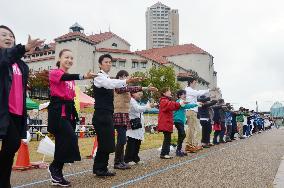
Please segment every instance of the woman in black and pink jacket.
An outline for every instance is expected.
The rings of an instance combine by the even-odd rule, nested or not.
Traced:
[[[38,46],[43,42],[38,39],[32,40],[29,38],[28,43],[24,46],[19,44],[15,46],[15,37],[12,31],[8,27],[1,25],[0,28],[0,95],[0,139],[2,139],[2,146],[0,152],[0,187],[2,188],[11,187],[10,182],[11,171],[15,154],[20,146],[20,140],[26,138],[27,125],[26,98],[26,89],[29,70],[27,65],[21,59],[27,51]]]

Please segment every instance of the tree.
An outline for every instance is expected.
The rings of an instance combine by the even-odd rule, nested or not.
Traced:
[[[49,72],[46,70],[42,70],[44,71],[39,72],[32,74],[34,73],[30,73],[28,81],[28,85],[30,89],[34,88],[47,89],[49,88],[49,83],[48,76]]]
[[[140,76],[146,78],[142,83],[140,83],[141,86],[146,87],[150,85],[150,84],[160,90],[165,87],[169,87],[170,88],[173,95],[174,96],[177,90],[180,89],[180,84],[177,82],[175,72],[172,66],[161,66],[157,67],[153,66],[149,71],[145,73],[140,72],[136,72],[131,76]],[[159,99],[160,95],[159,93],[153,93],[153,94],[151,97],[149,94],[145,94],[145,97],[150,98],[152,98],[157,101]]]

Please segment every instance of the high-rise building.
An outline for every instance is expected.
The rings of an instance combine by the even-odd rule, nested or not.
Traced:
[[[160,2],[157,2],[157,3],[147,8],[146,15],[146,49],[157,48],[161,48],[161,47],[177,45],[179,44],[179,17],[178,10],[176,9],[172,9],[169,7],[165,5]]]

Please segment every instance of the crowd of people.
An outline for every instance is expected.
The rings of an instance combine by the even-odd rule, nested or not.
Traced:
[[[48,108],[48,131],[55,136],[55,150],[54,159],[48,168],[53,185],[64,186],[71,186],[70,182],[65,179],[62,171],[65,163],[71,163],[81,160],[77,137],[75,133],[75,127],[78,120],[78,115],[74,106],[75,88],[75,80],[94,79],[94,85],[95,111],[92,119],[98,142],[98,146],[93,166],[93,174],[99,177],[113,176],[117,174],[108,169],[109,154],[115,152],[114,163],[114,169],[125,170],[131,169],[132,165],[142,163],[139,155],[140,147],[145,132],[143,112],[154,107],[159,107],[157,130],[163,133],[164,138],[160,155],[160,159],[170,159],[174,157],[170,155],[171,137],[175,126],[178,133],[178,138],[176,152],[176,157],[183,157],[190,153],[194,153],[221,143],[231,142],[236,139],[236,132],[240,139],[245,139],[256,133],[263,131],[268,120],[263,115],[244,108],[234,111],[230,104],[225,103],[223,99],[211,100],[210,95],[210,90],[196,90],[197,78],[190,77],[186,88],[173,93],[169,87],[165,87],[159,90],[152,86],[146,87],[132,86],[144,80],[139,77],[130,77],[127,71],[123,70],[118,72],[115,79],[110,78],[109,73],[112,66],[112,56],[108,54],[101,55],[98,62],[100,69],[99,73],[95,74],[90,71],[84,74],[70,74],[69,69],[74,65],[72,51],[68,49],[62,49],[59,54],[58,60],[56,64],[57,68],[49,71],[50,96],[50,104]],[[29,38],[27,45],[15,45],[15,37],[12,31],[6,26],[0,26],[0,78],[1,82],[0,89],[0,139],[2,139],[2,147],[0,153],[0,187],[11,187],[10,182],[11,171],[14,157],[20,145],[20,140],[26,137],[26,91],[28,72],[28,66],[21,59],[27,51],[41,45],[44,41]],[[145,105],[141,105],[140,101],[143,96],[143,92],[159,92],[161,97],[157,103],[149,102]],[[213,141],[211,142],[212,127],[214,131]],[[185,146],[183,150],[184,139],[186,139]]]

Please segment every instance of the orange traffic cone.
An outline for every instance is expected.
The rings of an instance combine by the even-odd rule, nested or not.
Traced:
[[[84,138],[84,133],[81,129],[80,134],[80,138]]]
[[[32,166],[30,162],[29,152],[28,145],[22,141],[21,140],[21,144],[20,147],[18,151],[18,154],[15,166],[12,168],[15,170],[26,170],[31,168]]]
[[[95,135],[94,142],[94,143],[91,155],[87,157],[90,158],[94,158],[96,154],[98,145],[97,138]]]

